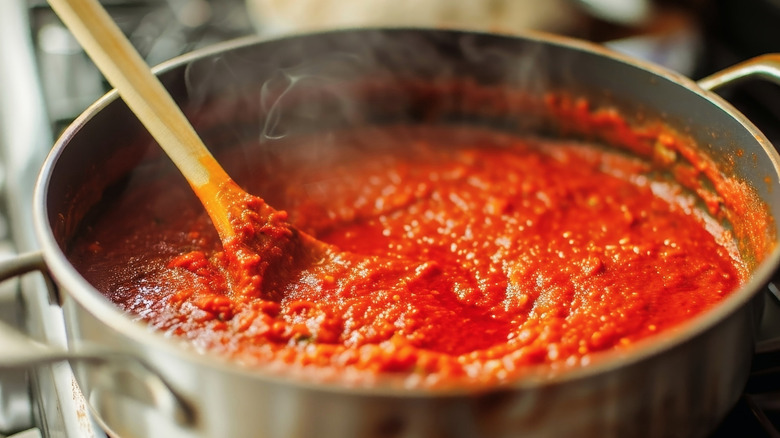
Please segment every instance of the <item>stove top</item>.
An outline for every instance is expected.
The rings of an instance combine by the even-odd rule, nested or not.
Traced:
[[[739,436],[762,438],[780,438],[780,336],[780,299],[780,290],[773,283],[768,286],[766,306],[760,338],[764,340],[759,342],[753,361],[750,377],[746,385],[745,392],[735,407],[727,416],[711,438],[723,438]]]

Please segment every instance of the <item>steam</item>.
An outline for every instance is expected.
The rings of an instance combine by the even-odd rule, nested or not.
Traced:
[[[488,70],[495,81],[517,89],[525,90],[529,92],[545,90],[549,87],[549,79],[548,72],[550,63],[540,45],[526,45],[520,51],[514,44],[511,50],[504,45],[499,46],[480,38],[473,34],[464,34],[458,39],[461,56],[470,63]]]
[[[279,140],[309,124],[323,124],[324,119],[340,125],[355,126],[364,123],[368,115],[375,113],[384,102],[367,100],[362,89],[350,86],[360,81],[378,81],[391,88],[413,79],[421,79],[434,83],[459,78],[472,78],[477,82],[511,86],[516,89],[541,91],[547,89],[546,62],[538,45],[529,44],[518,50],[518,44],[509,40],[493,40],[477,34],[440,32],[378,32],[360,32],[337,34],[335,47],[324,47],[313,56],[309,53],[301,53],[299,62],[290,66],[275,66],[261,85],[258,97],[265,119],[261,121],[261,140]],[[457,106],[460,96],[438,95],[439,105]],[[396,95],[391,98],[396,104],[405,98]],[[293,103],[305,96],[306,102]]]
[[[305,94],[305,89],[326,96],[322,99],[332,100],[338,103],[336,111],[345,120],[356,120],[359,116],[360,106],[357,99],[339,95],[344,90],[343,82],[361,68],[361,58],[355,54],[342,52],[325,55],[304,61],[298,65],[286,68],[280,68],[260,86],[259,97],[260,107],[266,115],[262,125],[260,141],[284,139],[288,134],[288,130],[284,128],[285,108],[290,106],[290,99]],[[297,111],[297,118],[314,123],[322,116],[321,100],[313,99]]]
[[[538,96],[550,87],[551,64],[546,51],[549,47],[535,41],[486,34],[435,30],[394,29],[390,30],[348,30],[290,37],[237,48],[197,60],[186,67],[185,80],[189,106],[197,109],[198,121],[204,125],[221,125],[223,130],[216,143],[225,143],[224,129],[233,129],[234,142],[247,142],[247,125],[254,125],[254,141],[263,144],[266,150],[275,143],[295,135],[388,122],[395,123],[418,122],[425,118],[427,109],[455,112],[455,119],[480,104],[493,106],[501,117],[509,117],[517,105],[502,89],[524,90]],[[445,84],[454,80],[470,81],[477,86],[493,87],[491,93],[477,95],[483,102],[473,103],[456,90],[451,93]],[[434,90],[409,89],[408,83],[428,84]],[[204,137],[210,147],[214,144]]]

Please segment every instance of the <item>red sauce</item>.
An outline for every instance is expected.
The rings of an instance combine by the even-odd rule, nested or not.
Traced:
[[[557,369],[590,364],[594,353],[629,348],[640,340],[672,328],[713,306],[741,284],[746,272],[730,242],[732,236],[698,211],[680,188],[645,177],[651,166],[637,159],[587,144],[520,137],[477,128],[396,127],[343,133],[307,140],[344,145],[333,157],[311,156],[304,160],[286,158],[282,153],[260,159],[267,170],[249,168],[235,176],[253,193],[266,197],[271,205],[284,208],[295,227],[333,246],[285,274],[287,281],[259,294],[231,286],[226,264],[232,253],[224,251],[202,207],[178,175],[135,178],[118,197],[105,203],[75,241],[68,257],[87,279],[119,306],[165,333],[189,340],[196,348],[253,366],[271,364],[355,372],[356,376],[400,372],[419,384],[434,385],[460,378],[489,382],[511,379],[537,363]],[[219,160],[241,163],[247,156],[236,154]]]

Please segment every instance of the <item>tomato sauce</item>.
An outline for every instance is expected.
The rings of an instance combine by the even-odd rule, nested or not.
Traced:
[[[319,137],[285,140],[270,154],[235,152],[219,158],[242,185],[284,211],[296,228],[327,244],[321,253],[285,274],[286,282],[257,294],[233,287],[227,266],[229,258],[197,199],[177,173],[137,175],[99,207],[72,245],[68,258],[93,285],[124,310],[168,335],[186,339],[199,350],[252,366],[279,364],[373,376],[389,373],[407,376],[411,385],[434,385],[462,378],[483,382],[506,381],[541,363],[555,370],[589,365],[597,352],[630,349],[634,343],[670,329],[713,306],[740,285],[747,275],[727,231],[698,211],[690,194],[678,186],[647,177],[652,165],[631,156],[582,142],[523,137],[479,127],[397,126],[330,133]],[[296,147],[309,143],[327,143],[327,148]]]

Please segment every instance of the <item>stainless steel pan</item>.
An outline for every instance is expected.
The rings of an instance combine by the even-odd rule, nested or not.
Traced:
[[[111,184],[148,161],[162,159],[140,125],[113,92],[87,110],[59,139],[41,172],[34,201],[35,225],[42,252],[22,257],[3,266],[3,277],[41,269],[53,278],[68,327],[69,349],[63,352],[2,331],[0,341],[9,346],[0,358],[0,367],[19,367],[70,359],[86,398],[99,419],[118,436],[215,437],[371,437],[634,436],[639,437],[702,436],[713,430],[740,395],[748,375],[765,285],[777,268],[780,252],[774,242],[756,257],[749,282],[717,307],[673,332],[641,344],[629,353],[609,354],[589,367],[552,375],[541,370],[502,387],[435,390],[405,390],[387,382],[357,387],[336,382],[324,383],[280,370],[251,370],[196,352],[179,341],[165,337],[128,317],[85,281],[70,264],[62,251],[82,217]],[[436,117],[459,123],[491,123],[504,129],[548,129],[550,121],[532,114],[462,111],[463,100],[449,92],[422,93],[412,85],[453,81],[470,84],[462,89],[514,89],[531,96],[528,103],[552,90],[585,97],[595,105],[614,107],[638,121],[657,118],[696,140],[725,171],[753,186],[773,218],[780,218],[780,158],[770,143],[746,118],[710,90],[747,77],[766,77],[780,82],[780,55],[763,57],[697,82],[648,64],[616,54],[598,46],[552,36],[511,36],[422,29],[367,30],[339,31],[269,40],[242,40],[184,56],[159,67],[159,76],[192,118],[208,145],[222,146],[240,143],[250,135],[270,143],[279,136],[357,124],[396,121],[424,122]],[[513,100],[508,107],[521,111],[526,105]],[[778,224],[772,223],[769,236],[780,235]],[[490,99],[506,99],[488,92]]]

